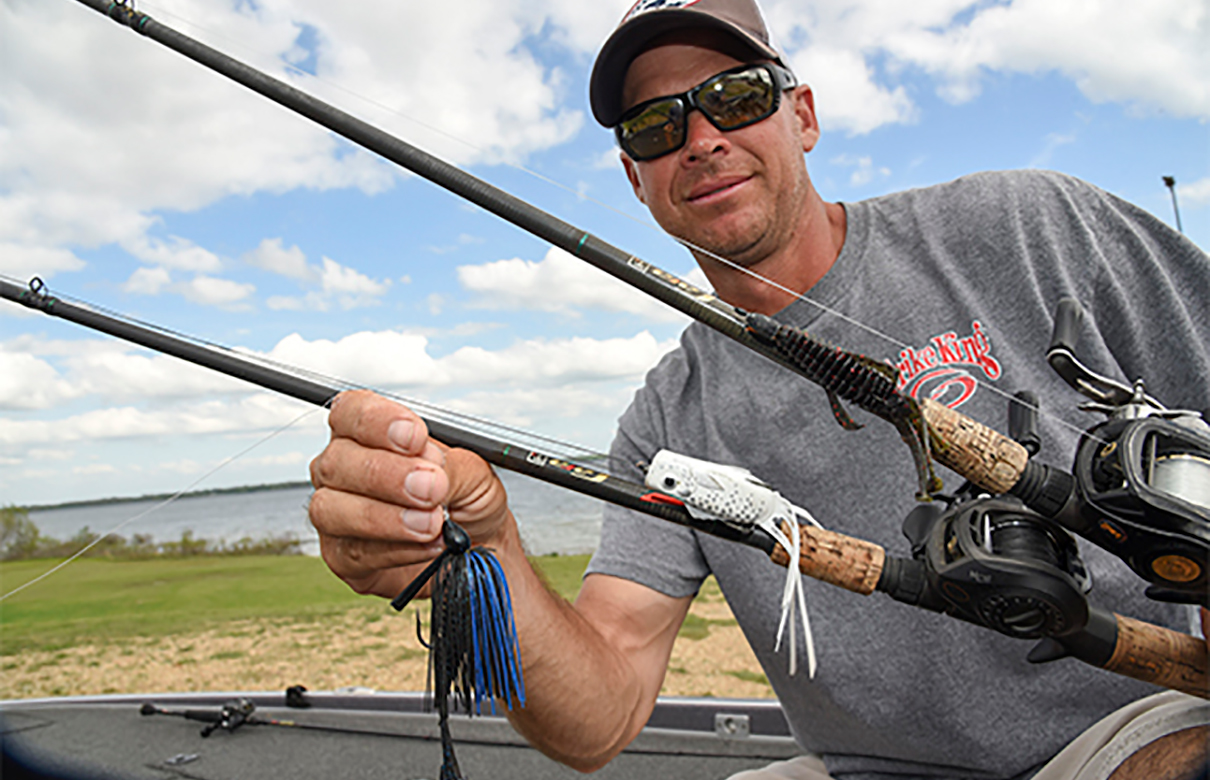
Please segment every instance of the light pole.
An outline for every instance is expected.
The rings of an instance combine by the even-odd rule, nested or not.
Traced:
[[[1183,233],[1180,216],[1175,186],[1176,182],[1174,176],[1162,176],[1163,183],[1170,189],[1176,223],[1178,231]]]

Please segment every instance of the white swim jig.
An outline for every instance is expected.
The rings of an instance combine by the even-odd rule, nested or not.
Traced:
[[[803,521],[822,528],[809,512],[795,505],[745,469],[697,459],[662,449],[654,456],[645,476],[645,485],[683,500],[690,514],[698,518],[717,520],[743,530],[762,528],[789,553],[792,561],[796,561],[800,544],[799,523]],[[815,648],[808,618],[801,573],[795,563],[790,563],[782,596],[780,621],[774,651],[779,651],[787,623],[790,637],[789,672],[794,676],[797,666],[795,632],[795,602],[799,606],[808,658],[808,674],[813,678],[816,667]],[[788,539],[779,524],[783,519],[790,530]]]

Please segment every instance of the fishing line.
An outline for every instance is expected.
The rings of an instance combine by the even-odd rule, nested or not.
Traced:
[[[0,596],[0,602],[20,592],[45,579],[74,562],[106,538],[115,534],[128,525],[169,505],[216,473],[287,430],[309,416],[319,411],[319,407],[313,407],[286,424],[282,426],[235,454],[225,459],[191,483],[164,500],[127,519],[99,536],[72,555],[39,576]]]

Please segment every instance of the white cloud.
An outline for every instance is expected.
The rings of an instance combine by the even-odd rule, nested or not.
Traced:
[[[36,276],[46,279],[52,278],[56,273],[66,271],[79,271],[85,267],[85,263],[72,252],[67,249],[43,246],[30,246],[14,243],[0,242],[0,273],[21,279],[27,279]]]
[[[476,347],[464,347],[437,362],[454,383],[482,385],[524,383],[528,385],[559,386],[572,382],[639,378],[657,362],[661,356],[677,346],[675,341],[659,342],[646,330],[630,338],[602,339],[582,338],[522,341],[500,351],[491,351]]]
[[[242,458],[239,463],[251,466],[288,466],[308,463],[313,458],[315,453],[309,454],[297,451],[252,458]]]
[[[73,467],[71,472],[75,475],[84,476],[93,476],[107,474],[115,474],[119,472],[115,467],[109,464],[102,464],[97,463]]]
[[[244,382],[162,355],[149,356],[129,349],[80,349],[61,356],[62,370],[29,352],[15,352],[11,341],[0,352],[0,409],[21,410],[48,408],[59,402],[91,397],[109,406],[55,420],[0,418],[0,445],[61,449],[72,442],[145,436],[256,432],[280,427],[298,415],[298,402],[253,390]],[[437,359],[430,355],[426,336],[392,331],[364,332],[336,340],[307,340],[296,334],[284,338],[265,356],[271,360],[358,385],[408,392],[417,389],[459,394],[465,399],[486,393],[543,393],[582,390],[595,398],[601,391],[584,386],[619,381],[632,387],[661,356],[675,347],[675,341],[659,342],[646,330],[630,338],[604,339],[581,338],[519,341],[497,352],[469,346]],[[112,406],[113,402],[136,398],[148,406]],[[41,342],[46,352],[57,352],[58,342]]]
[[[620,172],[624,170],[621,162],[619,149],[611,146],[610,148],[594,157],[590,163],[590,167],[596,170],[616,170]]]
[[[45,409],[61,402],[79,396],[79,391],[69,382],[64,380],[53,366],[31,354],[0,349],[0,409],[19,410]]]
[[[376,281],[361,273],[335,262],[327,257],[322,257],[321,283],[324,294],[339,301],[342,308],[346,310],[375,303],[377,299],[386,293],[391,285],[390,280]]]
[[[558,248],[551,248],[542,260],[537,262],[517,258],[497,261],[477,266],[459,266],[457,270],[459,281],[467,289],[484,295],[475,305],[484,308],[503,309],[520,308],[553,312],[578,317],[578,308],[590,308],[634,314],[653,321],[681,321],[685,316]]]
[[[0,5],[0,45],[9,64],[0,103],[0,242],[21,247],[26,259],[6,259],[3,268],[25,273],[40,264],[39,274],[79,268],[67,247],[120,243],[145,262],[208,274],[219,271],[218,258],[180,238],[150,239],[156,211],[193,211],[232,195],[355,187],[372,194],[391,186],[399,172],[299,117],[140,36],[69,3],[11,0]],[[571,138],[584,122],[578,93],[566,108],[571,88],[563,72],[537,61],[525,43],[548,23],[544,3],[467,0],[453,15],[444,7],[366,0],[353,15],[338,5],[314,0],[268,0],[262,3],[161,0],[152,13],[163,13],[163,21],[224,50],[239,41],[238,57],[368,118],[456,163],[520,159]],[[315,68],[323,80],[288,70],[282,60],[301,57],[298,42],[304,24],[316,31]],[[556,34],[567,42],[587,40],[580,18],[614,16],[604,11],[566,10],[560,16],[571,27]],[[481,149],[430,131],[395,112],[418,118],[448,134],[483,145]],[[332,85],[356,85],[358,98]],[[141,74],[138,90],[129,88],[131,73]]]
[[[446,407],[460,413],[487,419],[504,425],[530,429],[536,426],[548,426],[552,421],[557,423],[596,415],[610,417],[606,428],[612,428],[613,419],[633,394],[633,388],[628,386],[620,388],[599,388],[595,386],[574,385],[536,388],[518,388],[482,390],[468,393],[446,403]],[[569,436],[556,433],[553,438],[566,441]],[[535,448],[543,449],[542,445],[535,441]],[[584,447],[584,441],[576,443]]]
[[[958,103],[978,96],[984,76],[991,72],[1037,74],[1057,72],[1072,80],[1092,102],[1112,101],[1180,116],[1210,118],[1210,7],[1204,0],[1163,0],[1142,4],[1128,0],[1072,3],[1049,0],[1013,0],[991,3],[966,0],[924,0],[907,4],[893,0],[870,0],[841,4],[816,0],[766,0],[767,16],[801,79],[814,86],[821,123],[851,133],[864,133],[887,123],[912,122],[918,112],[911,95],[897,79],[908,69],[919,69],[935,77],[935,90],[946,99]]]
[[[193,210],[228,195],[298,187],[360,186],[370,191],[387,185],[390,176],[366,160],[340,159],[338,142],[278,108],[97,15],[66,5],[19,0],[0,5],[0,26],[7,62],[21,64],[8,70],[0,103],[5,141],[0,147],[0,178],[9,190],[0,197],[0,236],[20,236],[30,245],[54,246],[124,242],[137,254],[160,253],[195,270],[209,270],[206,257],[178,257],[180,247],[157,245],[144,237],[156,209]],[[252,49],[269,52],[284,50],[298,31],[285,20],[272,20],[220,4],[170,2],[164,8],[201,22],[203,29],[251,43]],[[155,74],[140,80],[139,89],[129,89],[129,73]],[[280,73],[281,67],[271,62],[257,62]],[[37,31],[55,29],[53,41]]]
[[[135,270],[122,286],[123,290],[129,293],[147,295],[158,295],[171,284],[171,273],[166,269],[161,267],[149,268],[144,267]]]
[[[248,392],[251,385],[219,373],[170,356],[144,353],[132,347],[120,350],[105,350],[71,356],[63,361],[66,378],[79,394],[96,394],[107,400],[193,398],[216,394],[238,394]]]
[[[353,333],[337,341],[323,339],[310,341],[296,333],[281,339],[268,355],[272,360],[314,371],[326,376],[361,385],[381,387],[403,387],[445,382],[445,375],[437,369],[435,361],[427,354],[428,340],[424,336],[393,331],[373,332]]]
[[[269,359],[356,384],[384,388],[457,386],[462,387],[493,386],[535,382],[545,386],[573,382],[640,378],[663,354],[675,347],[675,341],[659,342],[646,330],[630,338],[600,339],[586,338],[522,340],[498,351],[466,346],[444,357],[434,358],[428,353],[429,341],[424,335],[391,331],[356,333],[336,341],[306,339],[295,333],[283,339],[266,355]]]
[[[167,240],[141,235],[137,235],[123,242],[123,247],[133,256],[146,263],[170,269],[208,273],[220,271],[223,263],[218,256],[186,239],[176,236],[169,236]]]
[[[1046,167],[1050,164],[1055,151],[1061,147],[1075,142],[1078,136],[1074,133],[1069,134],[1049,133],[1045,139],[1043,147],[1036,156],[1029,161],[1029,167],[1039,168]]]
[[[306,262],[306,256],[296,244],[288,249],[284,248],[282,238],[265,238],[258,247],[244,256],[245,261],[255,266],[299,281],[310,282],[315,279],[316,270]]]
[[[319,309],[323,304],[321,300],[317,297],[311,302],[304,298],[288,296],[270,296],[266,301],[267,307],[272,310],[303,311],[310,309]]]
[[[216,394],[246,394],[251,386],[244,382],[166,355],[150,354],[124,342],[103,340],[58,341],[41,339],[27,335],[0,344],[0,409],[46,409],[67,401],[95,395],[105,402],[144,399],[192,398]]]
[[[854,134],[862,134],[887,124],[910,123],[916,120],[919,112],[902,86],[890,88],[876,82],[873,71],[859,50],[840,48],[839,42],[828,44],[812,45],[791,56],[791,66],[813,89],[819,119],[823,128],[838,128]]]
[[[304,253],[296,246],[284,251],[279,239],[266,239],[255,252],[245,258],[249,261],[304,282],[318,284],[321,289],[308,292],[302,296],[270,296],[265,303],[271,310],[310,311],[329,311],[335,303],[345,310],[377,305],[380,298],[390,290],[391,280],[376,280],[354,269],[342,265],[327,257],[323,257],[320,265],[308,265]]]
[[[197,434],[223,434],[245,436],[279,429],[296,421],[308,406],[281,396],[259,393],[233,401],[215,400],[176,405],[171,407],[143,409],[130,406],[102,408],[56,420],[6,419],[0,427],[0,446],[17,448],[54,442],[58,444],[144,437],[179,437]]]
[[[248,299],[256,290],[255,285],[202,274],[198,274],[188,281],[174,282],[170,271],[162,266],[149,268],[145,267],[136,269],[122,286],[123,291],[134,294],[155,296],[165,292],[177,293],[195,304],[227,308],[232,308]]]
[[[1178,202],[1182,200],[1190,205],[1204,205],[1210,202],[1210,177],[1206,177],[1188,184],[1177,182],[1176,188],[1178,193]]]
[[[39,448],[32,448],[26,452],[28,457],[33,460],[69,460],[76,456],[75,450],[70,450]]]
[[[855,169],[850,176],[849,185],[855,187],[860,187],[873,181],[876,176],[885,177],[890,175],[890,169],[883,166],[875,167],[871,157],[867,155],[858,156],[846,154],[842,154],[831,159],[830,163],[844,167],[851,167]]]
[[[177,286],[182,295],[192,302],[204,305],[230,306],[248,298],[256,289],[254,285],[247,283],[240,283],[225,279],[203,275],[199,275],[188,281]]]

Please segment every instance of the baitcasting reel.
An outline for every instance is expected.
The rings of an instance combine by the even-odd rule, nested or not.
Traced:
[[[1102,412],[1110,419],[1086,431],[1081,438],[1070,475],[1030,460],[1019,482],[1010,491],[1029,507],[1120,557],[1136,574],[1151,583],[1146,594],[1153,599],[1210,606],[1210,427],[1199,412],[1168,409],[1146,393],[1141,379],[1131,387],[1092,372],[1075,357],[1073,349],[1083,310],[1075,299],[1063,299],[1057,308],[1055,327],[1047,358],[1052,367],[1068,384],[1092,400],[1080,405],[1081,410]]]
[[[949,509],[934,503],[915,506],[902,527],[912,546],[912,559],[888,559],[879,589],[900,601],[950,615],[1022,640],[1066,636],[1083,630],[1089,619],[1087,596],[1092,583],[1070,533],[1025,507],[1018,498],[961,496]]]

